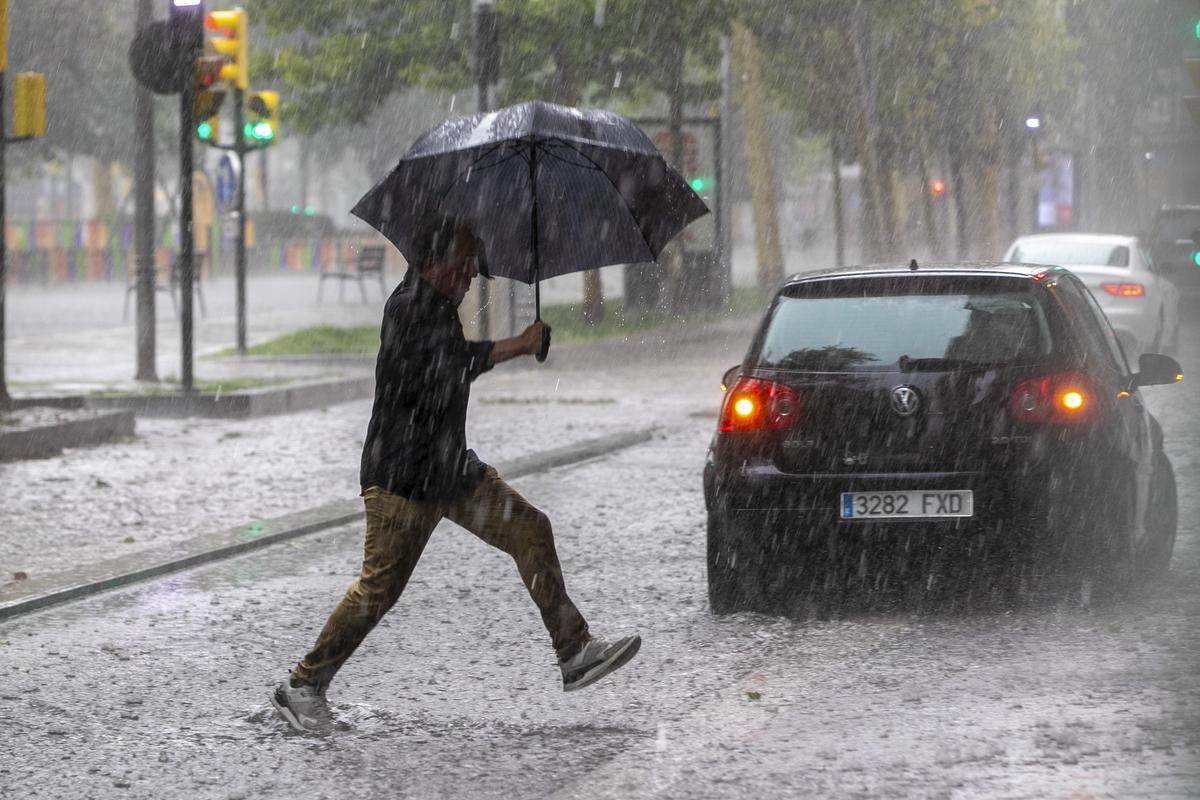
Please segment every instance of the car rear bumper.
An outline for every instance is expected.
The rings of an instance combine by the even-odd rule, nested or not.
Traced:
[[[710,511],[737,517],[751,526],[790,527],[832,526],[848,530],[872,528],[960,529],[982,527],[1025,527],[1047,504],[1050,481],[1035,472],[966,471],[907,473],[856,473],[800,475],[783,473],[772,465],[757,465],[730,471],[719,477],[712,467],[705,473],[705,491]],[[861,520],[841,519],[841,499],[844,492],[957,491],[968,490],[973,494],[973,514],[969,517],[917,517]]]

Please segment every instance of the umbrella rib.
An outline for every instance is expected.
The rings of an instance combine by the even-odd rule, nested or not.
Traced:
[[[612,178],[590,157],[564,140],[558,139],[549,139],[537,145],[544,152],[564,163],[571,164],[569,162],[545,148],[545,143],[555,142],[570,149],[588,161],[609,183],[627,209],[647,247],[652,262],[657,262],[657,258],[650,242],[640,225],[636,214]]]
[[[511,141],[505,141],[494,146],[484,153],[469,166],[464,171],[458,178],[447,187],[440,198],[439,205],[443,202],[450,193],[460,185],[460,181],[468,173],[477,168],[481,170],[497,167],[514,158],[524,156],[523,150],[518,149],[513,153],[493,163],[478,167],[479,162],[507,144],[511,144]]]

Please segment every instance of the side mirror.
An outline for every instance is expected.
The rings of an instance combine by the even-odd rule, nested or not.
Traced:
[[[732,387],[740,373],[741,365],[739,364],[728,369],[723,375],[721,382],[721,388],[722,392],[726,392]]]
[[[1139,372],[1133,377],[1135,386],[1165,385],[1180,382],[1183,378],[1182,368],[1177,360],[1168,356],[1154,353],[1143,353],[1139,359]]]

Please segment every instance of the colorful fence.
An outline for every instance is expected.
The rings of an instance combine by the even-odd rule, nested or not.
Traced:
[[[136,268],[132,225],[113,228],[99,221],[12,223],[7,226],[7,267],[10,281],[17,284],[54,285],[93,282],[129,282]],[[251,272],[289,272],[352,271],[360,247],[382,241],[352,237],[261,241],[247,248],[247,262]],[[228,231],[215,226],[208,236],[197,239],[217,244],[209,257],[200,259],[201,278],[233,273],[234,243]],[[155,261],[161,280],[166,281],[178,246],[173,226],[167,225],[159,234],[155,250]],[[389,245],[386,268],[393,273],[404,269],[404,259]]]

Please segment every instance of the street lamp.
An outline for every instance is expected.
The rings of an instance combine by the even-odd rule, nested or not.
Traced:
[[[1036,116],[1031,116],[1026,118],[1024,123],[1026,128],[1032,131],[1040,129],[1041,125],[1041,118]]]

